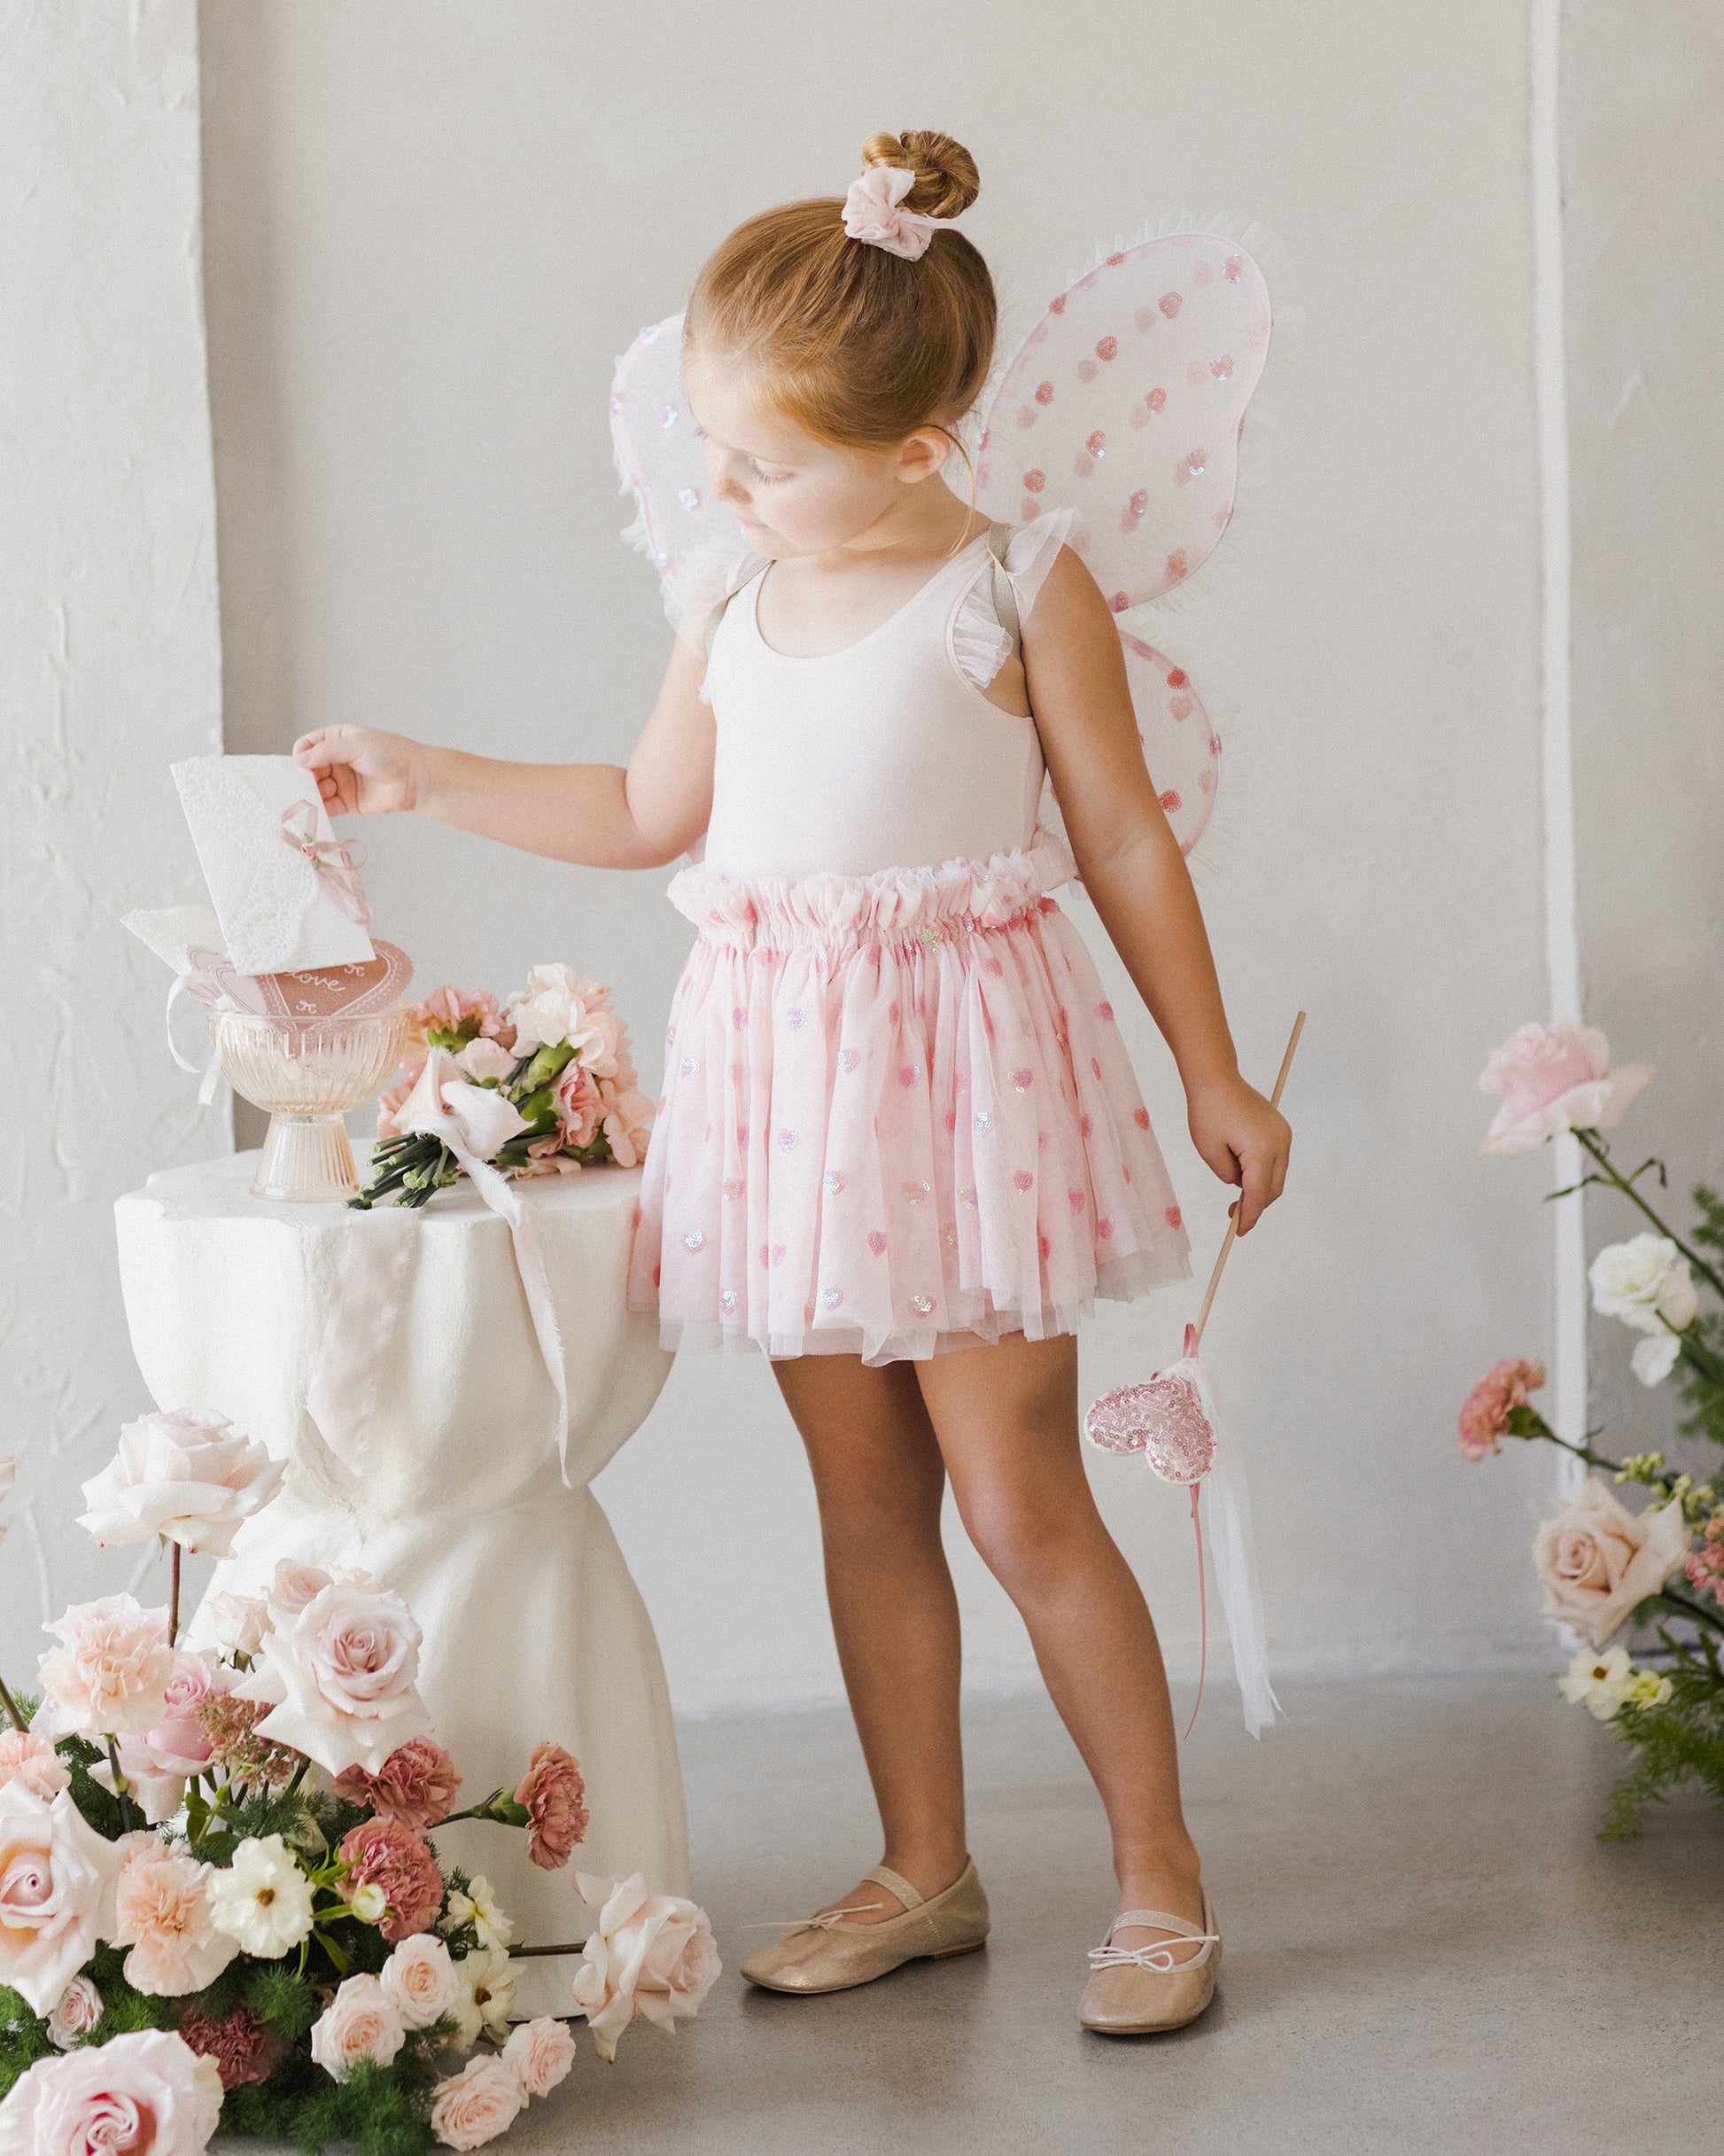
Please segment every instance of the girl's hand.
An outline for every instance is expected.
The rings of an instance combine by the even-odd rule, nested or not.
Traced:
[[[316,777],[325,806],[330,814],[374,813],[411,810],[417,806],[425,751],[422,745],[399,736],[368,728],[339,725],[309,732],[294,743],[293,759]]]
[[[1246,1081],[1237,1076],[1207,1082],[1188,1095],[1189,1129],[1199,1153],[1221,1179],[1241,1187],[1241,1195],[1231,1210],[1237,1213],[1239,1234],[1245,1234],[1283,1191],[1292,1144],[1290,1126],[1277,1109]]]

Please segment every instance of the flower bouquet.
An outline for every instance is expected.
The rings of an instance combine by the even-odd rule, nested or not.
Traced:
[[[1545,1614],[1564,1621],[1589,1641],[1558,1682],[1565,1697],[1586,1707],[1635,1751],[1635,1765],[1611,1796],[1603,1834],[1621,1840],[1640,1830],[1647,1807],[1692,1779],[1724,1810],[1724,1501],[1714,1481],[1676,1471],[1658,1451],[1612,1459],[1594,1448],[1595,1429],[1576,1444],[1557,1434],[1530,1400],[1546,1382],[1542,1363],[1514,1358],[1499,1362],[1476,1386],[1459,1413],[1461,1451],[1472,1461],[1496,1454],[1503,1436],[1550,1443],[1623,1484],[1645,1486],[1654,1502],[1636,1515],[1595,1475],[1579,1497],[1541,1528],[1532,1554],[1545,1591]],[[1483,1148],[1496,1155],[1525,1152],[1565,1130],[1572,1132],[1591,1165],[1558,1199],[1597,1185],[1628,1199],[1652,1227],[1600,1251],[1588,1270],[1593,1307],[1640,1334],[1632,1356],[1633,1373],[1650,1389],[1674,1376],[1689,1412],[1679,1427],[1683,1436],[1724,1449],[1724,1200],[1703,1185],[1692,1191],[1699,1218],[1685,1240],[1666,1223],[1643,1186],[1666,1187],[1666,1165],[1652,1156],[1625,1175],[1604,1137],[1653,1073],[1641,1065],[1611,1069],[1605,1038],[1592,1028],[1526,1026],[1493,1054],[1479,1083],[1503,1101]],[[1635,1623],[1651,1624],[1659,1643],[1637,1663],[1616,1636]],[[1702,1286],[1719,1306],[1702,1309]]]
[[[577,2046],[563,2019],[510,2023],[513,1958],[524,1952],[583,1952],[568,2011],[586,2018],[603,2059],[636,2013],[668,2028],[696,2009],[719,1972],[707,1918],[688,1901],[649,1893],[643,1879],[575,1878],[599,1919],[586,1948],[520,1948],[485,1878],[440,1860],[431,1832],[458,1818],[525,1832],[531,1860],[547,1870],[568,1865],[589,1824],[579,1764],[562,1747],[538,1744],[519,1782],[459,1809],[460,1772],[434,1737],[416,1684],[420,1631],[400,1597],[364,1572],[281,1563],[265,1596],[214,1595],[199,1615],[208,1646],[190,1649],[178,1638],[179,1560],[183,1548],[226,1554],[237,1525],[275,1496],[282,1470],[220,1415],[187,1411],[128,1425],[113,1465],[87,1485],[84,1525],[103,1545],[162,1538],[172,1559],[168,1607],[149,1610],[126,1593],[74,1607],[53,1624],[32,1700],[0,1693],[0,2156],[200,2156],[216,2129],[291,2140],[307,2152],[352,2140],[366,2156],[411,2156],[434,2144],[468,2151],[493,2139],[569,2073]]]
[[[445,986],[409,1010],[410,1029],[402,1061],[402,1080],[382,1094],[371,1179],[350,1203],[365,1210],[393,1192],[396,1203],[415,1208],[459,1179],[477,1158],[509,1177],[564,1172],[607,1161],[632,1167],[645,1156],[652,1105],[639,1089],[625,1025],[610,1008],[609,989],[560,965],[533,967],[524,986],[501,1006],[493,994]]]

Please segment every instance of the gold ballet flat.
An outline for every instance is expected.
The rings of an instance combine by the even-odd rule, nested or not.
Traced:
[[[1221,1959],[1223,1940],[1206,1890],[1201,1928],[1165,1911],[1145,1910],[1124,1911],[1113,1920],[1105,1943],[1088,1954],[1091,1971],[1080,2004],[1080,2020],[1084,2028],[1112,2035],[1130,2035],[1172,2030],[1193,2021],[1208,2006],[1213,1997]],[[1119,1929],[1136,1926],[1152,1926],[1177,1934],[1176,1938],[1134,1949],[1116,1949],[1111,1942]],[[1181,1940],[1202,1942],[1197,1953],[1179,1959]]]
[[[987,1900],[972,1859],[952,1886],[926,1899],[909,1882],[883,1864],[866,1872],[864,1879],[883,1886],[903,1903],[903,1913],[871,1925],[848,1922],[860,1904],[790,1923],[780,1938],[741,1965],[741,1974],[754,1985],[779,1992],[813,1995],[842,1990],[871,1982],[910,1961],[946,1958],[972,1952],[982,1947],[990,1924]]]

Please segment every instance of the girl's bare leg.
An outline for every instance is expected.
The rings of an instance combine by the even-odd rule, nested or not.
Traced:
[[[866,1367],[857,1356],[820,1354],[776,1360],[772,1366],[807,1450],[819,1506],[828,1599],[843,1677],[881,1818],[885,1864],[928,1897],[953,1883],[967,1861],[959,1717],[960,1646],[958,1604],[941,1541],[940,1517],[946,1475],[926,1405],[909,1363]],[[866,1882],[827,1906],[862,1911],[852,1921],[878,1921],[901,1913],[900,1901],[878,1883]]]
[[[966,1528],[979,1552],[1023,1615],[1048,1690],[1098,1786],[1110,1825],[1122,1907],[1151,1907],[1201,1922],[1199,1856],[1182,1817],[1175,1732],[1165,1672],[1152,1619],[1137,1581],[1101,1520],[1083,1467],[1077,1405],[1076,1337],[1067,1335],[1032,1343],[1015,1334],[998,1343],[946,1352],[913,1365]],[[1127,1949],[1169,1935],[1143,1926],[1117,1934]]]

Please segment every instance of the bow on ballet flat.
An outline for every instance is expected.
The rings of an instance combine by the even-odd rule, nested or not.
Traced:
[[[295,801],[282,812],[281,825],[283,840],[307,859],[326,882],[332,899],[348,919],[362,928],[369,924],[370,914],[360,871],[364,852],[352,841],[318,837],[316,807],[308,801]]]

